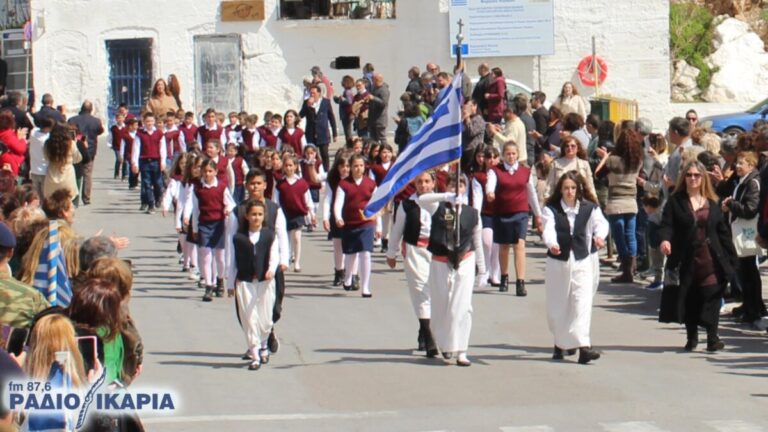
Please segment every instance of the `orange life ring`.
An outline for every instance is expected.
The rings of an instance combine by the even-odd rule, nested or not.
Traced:
[[[596,84],[594,77],[593,64],[593,57],[590,54],[581,60],[577,67],[579,78],[583,85],[589,87],[594,87]],[[606,80],[608,71],[607,64],[603,58],[599,56],[597,56],[595,61],[599,71],[599,82],[602,83]]]

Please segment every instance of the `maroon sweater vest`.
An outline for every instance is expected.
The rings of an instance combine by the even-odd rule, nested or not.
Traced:
[[[210,129],[205,125],[198,127],[198,133],[203,141],[199,143],[203,151],[205,148],[205,144],[209,141],[213,139],[220,140],[222,133],[222,129],[218,127],[214,130],[215,129]],[[222,143],[223,145],[227,143]]]
[[[412,182],[405,187],[395,196],[393,200],[395,203],[399,203],[410,198],[415,192],[416,194],[416,189],[415,184]]]
[[[307,161],[302,159],[300,162],[301,172],[302,177],[308,184],[310,189],[314,189],[317,190],[321,189],[322,185],[319,181],[317,182],[312,182],[310,177],[309,166],[310,165]],[[322,165],[321,159],[316,158],[314,165],[315,173],[319,173],[319,170]]]
[[[245,180],[246,173],[243,172],[242,165],[244,160],[241,156],[236,156],[232,162],[232,168],[234,172],[235,185],[243,185]]]
[[[376,185],[379,186],[382,182],[387,174],[389,169],[380,164],[373,164],[370,166],[370,170],[373,174],[375,178]],[[389,166],[392,167],[392,161]]]
[[[303,156],[302,142],[302,138],[304,134],[303,130],[299,128],[295,128],[293,134],[290,134],[286,128],[282,128],[279,132],[277,136],[281,141],[283,146],[288,146],[292,148],[299,159]]]
[[[194,191],[198,201],[199,215],[199,222],[203,223],[223,221],[225,217],[224,214],[224,196],[226,187],[226,183],[218,181],[217,187],[204,187],[201,179],[195,184]]]
[[[272,148],[276,148],[277,144],[278,135],[274,134],[269,128],[263,128],[260,132],[261,137],[266,143],[266,147]]]
[[[167,156],[170,157],[176,153],[181,153],[182,149],[180,143],[180,138],[181,133],[178,129],[174,131],[168,131],[164,133],[165,141],[166,139]]]
[[[128,134],[126,126],[120,127],[113,125],[110,129],[110,134],[111,134],[113,150],[120,152],[122,147],[124,136]]]
[[[197,140],[198,127],[193,124],[188,127],[182,124],[179,129],[184,136],[185,140],[187,144]]]
[[[346,227],[351,228],[356,228],[373,225],[374,221],[364,219],[363,211],[368,202],[371,198],[376,187],[375,182],[368,177],[364,177],[359,186],[355,183],[351,176],[340,181],[338,187],[345,192],[345,198],[342,216]]]
[[[288,219],[300,216],[304,216],[308,214],[309,210],[304,199],[304,195],[309,189],[309,184],[301,177],[291,186],[285,178],[278,182],[276,188],[280,195],[280,205]]]
[[[160,147],[163,136],[163,132],[156,128],[152,134],[147,133],[145,129],[141,129],[136,133],[141,143],[140,148],[140,153],[139,158],[143,160],[160,160],[161,156],[161,152]]]
[[[514,213],[529,212],[527,183],[528,185],[530,174],[530,169],[521,165],[512,176],[502,165],[493,168],[497,178],[497,183],[495,191],[495,201],[494,210],[496,215],[509,215]]]
[[[126,127],[126,129],[122,137],[122,146],[121,150],[123,155],[130,161],[133,146],[135,137],[131,136]]]
[[[227,168],[228,170],[229,161],[227,158],[219,154],[217,164],[217,179],[219,183],[228,184]]]
[[[260,135],[257,130],[251,131],[247,128],[242,130],[241,135],[242,133],[243,144],[245,149],[247,153],[251,153],[255,152],[258,147],[258,139]]]

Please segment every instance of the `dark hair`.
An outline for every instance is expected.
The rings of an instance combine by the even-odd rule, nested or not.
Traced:
[[[573,112],[566,115],[563,121],[563,130],[573,132],[583,128],[584,124],[584,120],[580,114]]]
[[[100,258],[107,257],[117,257],[117,249],[112,241],[107,236],[95,236],[97,237],[92,237],[83,242],[79,251],[80,265],[80,269],[84,272],[88,270],[93,262]]]
[[[555,187],[551,195],[546,202],[546,205],[551,206],[559,205],[562,198],[562,186],[565,180],[570,180],[575,182],[577,187],[576,192],[576,202],[586,200],[598,204],[597,198],[593,196],[590,190],[587,186],[587,183],[583,176],[574,170],[565,173],[559,178]]]
[[[558,120],[562,120],[563,116],[563,114],[561,110],[557,107],[553,105],[549,107],[549,112],[550,116],[555,116]]]
[[[673,131],[678,135],[688,137],[691,131],[689,122],[685,118],[681,117],[673,117],[669,122],[669,129]]]
[[[192,176],[192,171],[196,165],[203,163],[207,159],[200,154],[195,154],[193,153],[191,157],[188,158],[185,168],[184,177],[184,183],[188,184],[195,180]]]
[[[70,191],[66,189],[58,189],[49,196],[44,199],[43,202],[42,208],[48,219],[52,220],[59,219],[62,213],[68,210],[73,205],[72,201],[73,197]]]
[[[123,315],[121,311],[122,294],[114,283],[99,279],[92,279],[86,281],[82,287],[74,292],[71,303],[67,309],[67,314],[74,323],[79,325],[94,333],[98,332],[104,328],[107,332],[99,337],[108,342],[114,339],[122,329]]]
[[[249,229],[249,222],[247,216],[250,210],[255,207],[260,207],[264,210],[266,218],[266,213],[267,209],[265,204],[259,200],[251,198],[246,201],[242,206],[242,210],[239,215],[239,231],[243,233],[248,233]]]
[[[327,176],[327,181],[332,185],[338,183],[341,179],[338,169],[341,164],[349,165],[351,157],[351,151],[344,149],[342,149],[336,153],[333,164]]]
[[[13,114],[10,110],[0,111],[0,130],[11,129],[15,129],[16,125],[15,118]]]
[[[544,92],[540,91],[534,91],[531,96],[531,99],[539,102],[543,104],[546,100],[546,95]]]
[[[285,119],[287,118],[288,114],[293,114],[294,116],[294,126],[298,128],[298,124],[301,120],[301,118],[296,110],[292,109],[288,109],[284,114],[282,119],[285,124]]]
[[[596,130],[598,130],[602,121],[598,115],[594,114],[589,114],[584,122],[588,125],[592,127]]]
[[[37,119],[36,122],[37,127],[41,129],[52,129],[55,124],[56,124],[55,120],[49,117],[43,117]]]
[[[622,132],[618,138],[616,144],[616,148],[613,154],[621,158],[624,163],[625,172],[633,171],[639,167],[643,160],[642,135],[633,129],[629,129]]]
[[[496,77],[500,77],[503,76],[503,72],[499,67],[495,67],[491,69],[491,71]]]
[[[712,171],[716,165],[719,165],[719,160],[717,155],[710,151],[704,151],[699,153],[696,157],[698,161],[702,163],[705,167],[707,171]]]
[[[59,164],[63,164],[67,162],[72,146],[72,141],[74,138],[72,131],[66,124],[59,123],[59,124],[54,125],[44,145],[44,153],[49,163]]]
[[[43,95],[41,99],[41,104],[44,106],[52,105],[54,101],[52,95],[48,93],[47,93]]]
[[[642,204],[647,207],[654,209],[658,209],[661,205],[661,201],[659,197],[652,195],[647,194],[643,196],[642,200]]]
[[[529,102],[528,98],[525,94],[519,93],[512,98],[511,105],[512,110],[513,109],[514,113],[518,115],[522,113],[527,111]]]
[[[613,148],[615,140],[614,133],[615,135],[615,124],[612,120],[607,120],[602,122],[598,128],[598,145],[604,147],[608,147]]]

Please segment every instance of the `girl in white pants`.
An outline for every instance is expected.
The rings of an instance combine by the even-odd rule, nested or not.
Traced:
[[[548,323],[555,340],[553,360],[562,360],[565,354],[575,354],[575,348],[579,349],[579,363],[584,364],[599,358],[600,354],[592,350],[590,336],[591,312],[594,292],[593,287],[595,276],[594,255],[604,246],[609,226],[596,201],[587,188],[585,179],[575,171],[569,171],[560,178],[543,212],[544,228],[542,237],[548,249],[546,264],[545,282]]]
[[[275,285],[274,276],[280,261],[278,245],[273,231],[263,226],[266,212],[266,207],[262,202],[252,199],[246,202],[243,216],[240,222],[240,229],[234,239],[234,248],[235,264],[237,269],[236,284],[237,305],[251,360],[248,370],[257,370],[269,361],[268,339],[273,325],[272,317],[275,300]]]

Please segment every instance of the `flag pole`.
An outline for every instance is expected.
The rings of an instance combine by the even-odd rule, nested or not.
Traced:
[[[457,42],[456,47],[456,67],[457,73],[464,73],[462,65],[462,44],[464,37],[462,32],[464,24],[462,18],[457,22],[458,28],[458,33],[456,37]],[[459,249],[460,241],[460,205],[456,206],[455,227],[455,250]],[[457,165],[456,188],[456,196],[458,199],[460,180],[462,174],[461,163],[461,157],[460,157]],[[458,268],[458,260],[454,265],[457,270]],[[463,103],[463,98],[458,99]],[[460,110],[464,109],[460,106]]]

